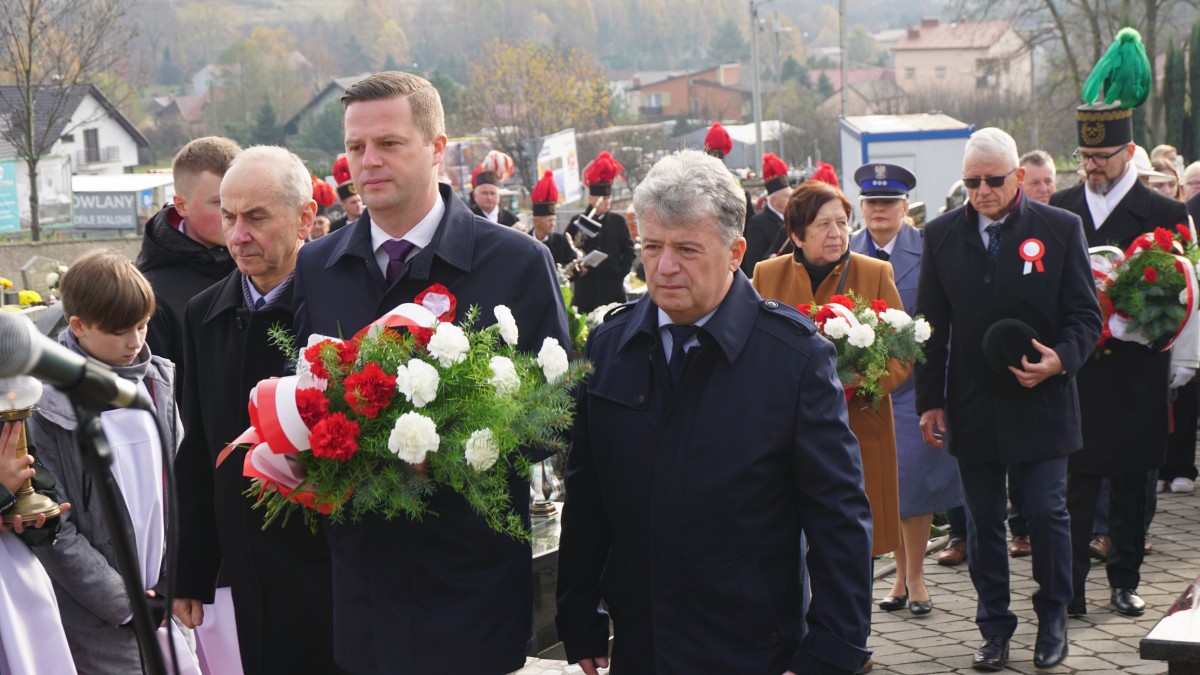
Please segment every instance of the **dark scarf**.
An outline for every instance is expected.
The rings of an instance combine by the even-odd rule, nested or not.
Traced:
[[[838,259],[831,263],[825,264],[818,264],[808,261],[805,257],[802,249],[796,248],[794,252],[794,257],[796,261],[804,266],[809,275],[812,287],[812,291],[815,297],[818,289],[822,283],[837,266],[847,261],[850,255],[849,249]]]
[[[142,348],[132,365],[119,367],[115,366],[109,366],[118,376],[136,383],[143,381],[149,370],[151,355],[148,345],[144,343]],[[70,327],[59,333],[58,342],[68,349],[85,357],[92,357],[81,346]]]

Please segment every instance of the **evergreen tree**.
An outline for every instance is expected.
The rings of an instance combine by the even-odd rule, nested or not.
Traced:
[[[344,150],[343,117],[343,107],[339,101],[332,101],[317,116],[305,124],[297,140],[297,144],[301,147],[317,150],[334,157]]]
[[[1189,121],[1186,105],[1186,87],[1181,86],[1187,79],[1186,66],[1184,56],[1176,40],[1169,40],[1164,73],[1162,100],[1165,117],[1165,129],[1164,142],[1174,146],[1182,152],[1187,148],[1186,138]]]
[[[276,113],[269,99],[265,99],[263,104],[258,112],[255,125],[251,132],[251,136],[255,144],[279,145],[283,140],[283,132],[278,122]]]
[[[382,67],[381,71],[398,71],[402,70],[393,57],[393,55],[389,53],[386,58]]]
[[[800,63],[794,56],[789,55],[784,61],[781,68],[781,74],[784,81],[794,81],[804,88],[811,88],[812,85],[809,70],[805,65]]]
[[[827,99],[832,96],[836,92],[826,72],[821,72],[817,84],[817,90],[822,98],[822,100]]]
[[[708,46],[708,57],[712,65],[727,63],[740,63],[748,61],[750,56],[749,45],[740,28],[733,20],[727,20],[718,27]]]

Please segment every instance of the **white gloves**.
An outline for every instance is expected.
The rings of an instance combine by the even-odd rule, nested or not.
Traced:
[[[1171,389],[1176,389],[1188,383],[1195,376],[1196,369],[1188,367],[1176,366],[1171,369],[1169,381],[1169,385]]]

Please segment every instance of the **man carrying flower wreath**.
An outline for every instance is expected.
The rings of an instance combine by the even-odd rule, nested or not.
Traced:
[[[437,90],[423,78],[399,72],[382,72],[350,86],[343,97],[345,141],[350,172],[367,209],[357,222],[305,246],[299,255],[294,294],[295,335],[302,346],[311,334],[349,338],[395,306],[411,301],[434,282],[446,286],[461,308],[507,306],[520,326],[518,350],[535,353],[547,337],[569,345],[563,305],[550,252],[535,239],[473,215],[465,204],[437,181],[446,144],[443,108]],[[439,489],[428,501],[429,516],[419,521],[373,515],[329,527],[334,579],[334,653],[338,664],[354,673],[508,673],[523,667],[532,621],[532,558],[530,545],[493,530],[456,492]],[[512,508],[528,523],[528,483],[514,476],[509,478]],[[493,313],[480,313],[477,328],[495,323]]]

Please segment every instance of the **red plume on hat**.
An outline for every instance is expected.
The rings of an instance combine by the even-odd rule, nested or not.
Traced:
[[[558,199],[558,190],[552,171],[547,170],[534,187],[531,194],[532,202],[539,203],[557,203]]]
[[[719,122],[714,122],[710,128],[704,140],[704,147],[705,151],[714,150],[721,152],[724,156],[728,154],[732,151],[733,145],[732,139],[727,131]]]
[[[479,167],[484,171],[490,171],[497,174],[498,179],[501,183],[513,175],[514,169],[514,161],[510,156],[502,152],[495,150],[490,150]]]
[[[609,152],[603,151],[584,169],[584,183],[588,186],[603,184],[611,184],[616,178],[621,176],[624,167],[612,157]]]
[[[322,179],[313,176],[311,177],[313,186],[312,198],[319,204],[324,207],[330,207],[337,199],[337,195],[334,187]]]
[[[837,176],[832,165],[824,162],[817,162],[817,168],[810,179],[824,182],[838,188],[839,184]]]
[[[334,163],[332,170],[333,177],[337,185],[341,185],[351,180],[351,176],[349,168],[346,154],[342,153],[337,158]]]
[[[781,176],[785,176],[788,172],[787,164],[779,157],[773,153],[768,152],[763,155],[762,162],[762,176],[764,180],[769,180]]]

